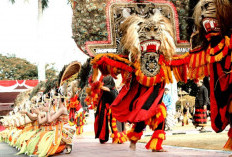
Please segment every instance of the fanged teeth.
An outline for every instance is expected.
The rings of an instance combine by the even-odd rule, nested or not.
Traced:
[[[153,41],[151,42],[146,42],[141,45],[143,47],[143,51],[146,51],[147,50],[147,46],[152,45],[156,45],[158,50],[160,45],[158,42]]]

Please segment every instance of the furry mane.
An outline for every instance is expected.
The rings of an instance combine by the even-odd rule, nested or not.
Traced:
[[[229,32],[231,33],[232,25],[232,17],[231,19],[232,13],[232,1],[230,0],[215,0],[216,10],[217,14],[217,18],[219,22],[219,24],[221,28],[222,34],[225,35],[226,35],[228,31]]]
[[[165,17],[160,13],[158,13],[151,17],[151,20],[156,22],[162,27],[159,29],[163,29],[159,32],[161,32],[161,51],[165,57],[167,59],[171,59],[171,58],[175,53],[175,48],[176,48],[174,40],[174,35],[173,28],[169,19]]]
[[[120,26],[120,32],[121,30],[123,37],[122,35],[121,43],[123,43],[123,50],[125,54],[129,55],[129,57],[131,61],[135,61],[135,58],[137,58],[140,51],[139,42],[139,37],[137,31],[139,29],[138,24],[145,21],[144,20],[144,19],[140,17],[134,15],[127,18]]]
[[[158,37],[161,43],[160,48],[161,54],[162,52],[166,59],[170,59],[173,55],[175,52],[175,46],[173,28],[169,19],[165,17],[158,11],[154,14],[154,15],[147,19],[137,16],[134,15],[129,17],[122,23],[120,27],[120,31],[122,34],[121,42],[124,53],[124,54],[129,55],[129,59],[133,62],[139,59],[141,55],[141,49],[140,45],[141,41],[140,40],[140,36],[146,36],[147,40],[149,40],[149,38],[148,34],[144,33],[140,33],[140,31],[149,25],[153,25],[158,27],[158,33],[155,34],[158,35],[154,38]]]
[[[196,24],[197,30],[198,30],[202,29],[201,20],[202,20],[201,15],[202,12],[201,11],[202,1],[200,0],[197,4],[194,9],[193,15],[195,26]]]

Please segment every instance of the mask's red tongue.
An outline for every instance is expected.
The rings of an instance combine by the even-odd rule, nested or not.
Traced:
[[[147,48],[147,52],[156,52],[157,50],[157,46],[155,45],[148,45]]]
[[[220,31],[220,29],[218,25],[218,21],[214,19],[207,18],[203,20],[203,25],[206,31],[207,32],[216,31]]]

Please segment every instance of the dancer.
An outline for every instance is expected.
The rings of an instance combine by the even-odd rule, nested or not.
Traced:
[[[210,99],[211,121],[211,125],[214,131],[218,133],[224,130],[228,124],[232,124],[231,120],[232,114],[232,72],[231,74],[232,66],[231,62],[232,38],[231,34],[232,32],[232,17],[231,19],[232,11],[232,2],[229,0],[200,0],[195,8],[194,17],[196,28],[196,32],[193,33],[191,42],[192,48],[190,53],[189,72],[189,78],[194,79],[201,79],[206,76],[210,76]],[[230,128],[228,134],[229,138],[224,148],[227,149],[232,150],[232,128]]]
[[[125,132],[123,133],[121,138],[117,139],[118,133],[119,132],[123,132],[124,130],[124,123],[118,123],[118,127],[116,124],[116,121],[112,116],[111,110],[109,108],[112,102],[113,102],[117,95],[117,91],[115,85],[115,83],[112,77],[110,76],[105,76],[102,81],[103,82],[103,86],[101,86],[101,92],[98,105],[97,104],[97,109],[95,115],[94,129],[95,131],[95,138],[99,138],[100,143],[102,143],[102,144],[108,141],[109,139],[109,126],[110,128],[112,132],[113,143],[122,143],[126,141]],[[108,122],[110,122],[110,127],[108,123]],[[113,125],[112,123],[113,120]]]
[[[75,80],[70,83],[70,87],[68,88],[68,92],[69,102],[67,103],[67,107],[69,114],[69,123],[71,126],[75,125],[76,127],[76,134],[79,135],[83,133],[83,127],[85,123],[85,111],[83,109],[81,104],[79,100],[79,91],[77,87],[79,83],[77,82],[79,81]]]
[[[173,56],[175,51],[175,45],[173,37],[173,30],[170,21],[161,14],[158,10],[154,10],[154,14],[147,18],[140,17],[135,15],[127,17],[121,25],[120,30],[122,36],[120,44],[124,51],[123,53],[128,55],[128,58],[115,54],[102,54],[96,55],[92,61],[93,67],[93,80],[96,81],[97,74],[99,69],[103,75],[109,74],[116,78],[117,74],[121,73],[123,82],[125,84],[122,88],[119,94],[112,104],[111,107],[113,117],[114,117],[121,122],[128,122],[133,123],[133,127],[127,134],[130,141],[130,148],[135,150],[136,144],[143,134],[143,129],[148,125],[154,132],[149,142],[147,143],[146,148],[154,151],[165,151],[162,147],[162,143],[165,138],[164,124],[166,116],[166,107],[162,100],[165,83],[172,82],[171,67],[178,82],[179,81],[186,81],[186,67],[181,65],[187,63],[187,60],[182,60],[182,58],[176,57]],[[97,86],[97,82],[92,84]]]

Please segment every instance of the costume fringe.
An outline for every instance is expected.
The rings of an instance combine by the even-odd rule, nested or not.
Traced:
[[[209,45],[206,51],[201,48],[197,48],[190,51],[189,67],[188,76],[191,79],[201,79],[205,77],[210,75],[210,65],[208,64],[218,62],[225,58],[232,49],[232,34],[231,37],[225,36],[225,38],[221,40],[221,42],[216,46],[212,48],[211,45]],[[229,65],[231,64],[232,60],[232,55],[226,58],[226,64]]]
[[[143,136],[143,132],[137,133],[138,132],[134,132],[135,127],[134,129],[135,124],[127,133],[127,136],[130,141],[134,143],[136,143],[139,139],[140,141],[142,134]]]
[[[163,139],[164,141],[166,137],[165,136],[165,132],[162,130],[155,130],[153,134],[150,141],[149,141],[145,147],[147,148],[145,149],[159,150],[163,149],[162,147]]]
[[[99,54],[95,56],[91,63],[93,66],[93,79],[95,82],[98,74],[98,69],[100,70],[103,76],[110,74],[111,74],[112,77],[117,78],[117,74],[120,72],[121,73],[124,71],[128,72],[132,72],[133,70],[133,66],[132,68],[133,63],[129,61],[130,60],[124,58],[119,55],[110,53],[102,53],[104,54]]]
[[[112,127],[112,133],[110,137],[112,138],[112,142],[117,144],[120,143],[120,144],[126,142],[128,140],[127,137],[126,131],[120,132],[119,133],[117,127],[116,122],[117,121],[116,118],[112,117],[111,123]],[[109,117],[111,114],[111,109],[109,109]],[[109,118],[110,120],[110,117]]]
[[[146,122],[147,126],[148,124],[149,126],[152,130],[155,130],[158,126],[160,123],[164,122],[167,115],[166,108],[166,107],[163,102],[158,106],[157,111],[157,112],[154,117],[152,117],[147,121]]]
[[[189,53],[185,53],[184,55],[176,55],[172,57],[172,60],[168,61],[164,59],[163,60],[164,63],[166,67],[168,76],[171,83],[173,82],[171,72],[171,68],[172,68],[174,76],[177,81],[187,82],[187,67],[189,63],[190,57]],[[170,83],[168,82],[166,81],[166,83]]]
[[[83,132],[83,125],[81,126],[77,126],[76,129],[76,135],[81,135]]]
[[[209,56],[211,57],[207,57],[207,61],[210,63],[218,62],[221,61],[228,53],[230,48],[231,51],[232,43],[232,38],[231,38],[227,36],[226,35],[224,39],[222,39],[222,40],[218,45],[213,48],[212,49],[210,44],[207,50],[207,54],[211,55]],[[222,51],[219,53],[217,52]]]
[[[88,94],[86,98],[85,99],[86,102],[89,107],[90,105],[89,109],[95,109],[99,101],[99,95],[101,91],[101,86],[104,84],[100,81],[97,81],[93,83],[91,82],[90,81],[91,88],[86,89],[86,93]]]

